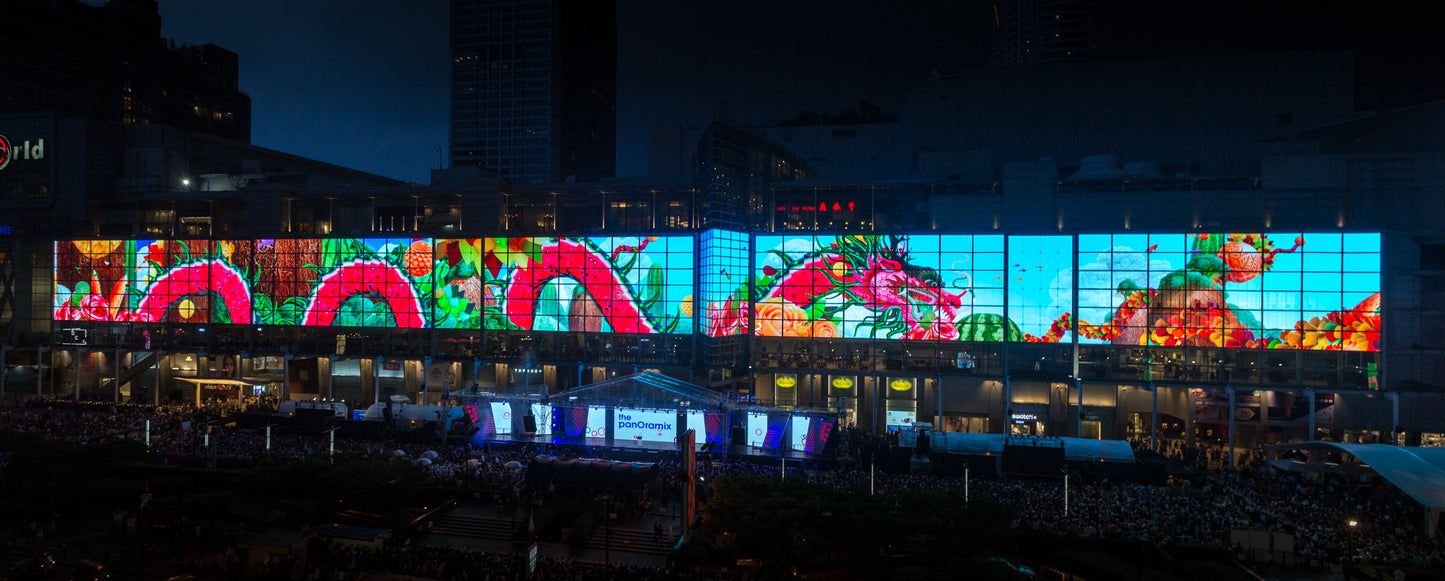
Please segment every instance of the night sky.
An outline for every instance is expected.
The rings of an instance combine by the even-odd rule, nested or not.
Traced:
[[[935,70],[949,72],[983,65],[989,3],[983,0],[955,2],[889,2],[878,0],[840,0],[824,3],[735,0],[726,3],[655,0],[620,0],[618,19],[618,175],[646,175],[648,127],[657,123],[704,125],[725,99],[731,116],[747,123],[779,122],[807,109],[835,113],[862,100],[899,113],[910,86]],[[214,43],[240,54],[241,86],[253,99],[253,144],[408,181],[426,182],[447,142],[448,76],[447,0],[380,1],[376,0],[159,0],[164,34],[180,43]],[[1434,19],[1422,2],[1351,11],[1322,9],[1320,3],[1227,0],[1191,4],[1188,13],[1175,13],[1150,0],[1104,0],[1100,47],[1106,59],[1335,48],[1356,48],[1357,107],[1382,110],[1445,97],[1445,51],[1434,35]]]

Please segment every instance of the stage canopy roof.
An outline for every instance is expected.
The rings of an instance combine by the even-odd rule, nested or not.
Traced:
[[[1101,440],[1069,437],[1051,438],[1015,437],[1011,443],[1017,445],[1063,446],[1066,461],[1096,461],[1134,463],[1137,459],[1128,441],[1114,440]],[[1003,454],[1007,438],[1001,434],[985,434],[929,431],[931,449],[937,452],[970,455]],[[917,430],[904,430],[900,436],[900,445],[909,448],[916,446]]]
[[[1357,444],[1317,441],[1271,445],[1268,456],[1273,457],[1287,450],[1303,450],[1308,452],[1313,465],[1323,457],[1315,454],[1322,451],[1339,451],[1353,456],[1412,498],[1427,508],[1427,530],[1433,537],[1440,517],[1445,510],[1445,448],[1408,447],[1382,444]]]
[[[725,403],[726,399],[724,395],[707,388],[651,371],[645,371],[561,392],[548,398],[552,406],[607,406],[617,408],[689,409],[720,409]]]

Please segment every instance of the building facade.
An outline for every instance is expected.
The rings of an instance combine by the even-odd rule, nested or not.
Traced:
[[[760,177],[761,166],[679,180],[513,185],[472,168],[438,171],[431,186],[241,183],[231,193],[157,192],[148,203],[179,203],[205,193],[246,201],[228,233],[134,228],[129,236],[101,236],[93,225],[10,246],[29,254],[12,275],[24,328],[6,348],[6,395],[147,401],[194,397],[175,385],[180,379],[239,378],[287,399],[335,398],[365,405],[397,394],[425,402],[459,389],[559,391],[649,369],[751,400],[824,411],[876,430],[926,420],[940,429],[1114,438],[1160,435],[1243,445],[1314,436],[1361,441],[1434,441],[1445,429],[1437,416],[1442,384],[1433,286],[1445,237],[1429,195],[1441,187],[1439,139],[1418,131],[1440,121],[1438,105],[1293,134],[1283,148],[1308,154],[1256,155],[1236,167],[1260,167],[1258,177],[1081,177],[1048,161],[1005,163],[990,181],[837,182],[812,179],[772,141],[724,123],[703,131],[729,147],[699,144],[699,170],[712,168],[709,151],[788,170]],[[723,193],[743,219],[714,220],[708,216]]]
[[[561,182],[569,179],[591,181],[614,174],[616,125],[616,3],[576,0],[452,0],[451,9],[452,88],[450,126],[450,153],[452,166],[481,166],[515,183]]]

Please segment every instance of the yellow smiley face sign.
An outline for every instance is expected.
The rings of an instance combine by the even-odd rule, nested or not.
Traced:
[[[894,379],[889,384],[890,388],[897,391],[907,391],[913,389],[914,383],[908,379]]]
[[[775,381],[775,385],[779,387],[788,388],[796,386],[797,382],[796,378],[793,376],[779,376]]]
[[[837,377],[832,379],[831,384],[834,388],[841,389],[851,389],[854,385],[854,381],[848,377]]]

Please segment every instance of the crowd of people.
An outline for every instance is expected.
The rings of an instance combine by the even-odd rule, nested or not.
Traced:
[[[972,497],[1000,503],[1014,510],[1016,527],[1045,533],[1136,540],[1160,545],[1199,544],[1240,548],[1230,531],[1282,532],[1294,536],[1296,556],[1303,562],[1334,563],[1342,561],[1445,568],[1445,545],[1425,533],[1422,507],[1385,482],[1363,485],[1357,480],[1311,479],[1265,468],[1262,457],[1254,457],[1242,471],[1205,470],[1161,486],[1104,480],[1073,484],[1066,513],[1062,482],[975,477],[969,484]],[[221,466],[251,464],[268,455],[303,457],[331,453],[327,437],[272,434],[269,449],[259,431],[219,427],[219,410],[205,407],[62,404],[39,402],[0,413],[0,431],[32,432],[51,439],[84,444],[112,440],[143,440],[149,420],[149,453],[162,464],[209,459]],[[517,484],[525,478],[525,465],[537,456],[607,458],[609,449],[535,444],[477,447],[465,442],[448,446],[335,439],[335,454],[399,457],[424,465],[433,478],[446,485],[492,491],[497,504],[539,502],[545,491]],[[720,455],[708,458],[703,469],[709,476],[779,477],[781,472],[830,484],[841,489],[885,493],[898,490],[963,491],[962,477],[868,472],[855,462],[806,470],[803,466],[731,461]],[[383,555],[388,563],[406,563],[407,572],[443,578],[507,578],[506,568],[515,566],[509,557],[465,558],[442,549],[396,547],[403,553]],[[645,494],[666,501],[684,478],[679,461],[670,459],[657,463],[657,478]],[[617,571],[589,569],[575,563],[547,563],[548,578],[606,578]],[[840,435],[860,454],[877,454],[897,443],[853,430]],[[328,556],[329,571],[363,570],[372,556],[353,552]],[[1218,465],[1204,451],[1179,448],[1171,452],[1192,464]],[[487,569],[493,561],[503,570]]]

